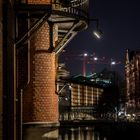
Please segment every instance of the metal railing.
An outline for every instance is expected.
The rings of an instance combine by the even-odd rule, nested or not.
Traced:
[[[16,0],[16,3],[21,4],[27,5],[31,5],[35,4],[36,5],[48,5],[52,6],[52,10],[57,11],[65,12],[66,13],[76,15],[80,17],[82,17],[87,18],[88,16],[88,12],[89,0],[54,0],[46,1],[46,4],[44,1],[43,4],[39,3],[29,3],[28,0]]]
[[[59,117],[60,121],[71,120],[76,120],[74,119],[79,120],[91,120],[95,119],[95,118],[97,114],[95,107],[96,106],[84,106],[86,107],[80,106],[73,106],[69,107],[64,107],[66,108],[62,110],[64,111],[60,111],[60,115]]]
[[[62,3],[54,3],[54,5],[58,5],[57,4],[60,6],[58,10],[66,12],[72,14],[77,15],[81,17],[87,17],[88,15],[88,0],[71,0],[70,2],[66,4]]]

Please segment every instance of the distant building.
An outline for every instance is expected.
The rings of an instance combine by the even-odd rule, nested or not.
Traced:
[[[99,100],[103,92],[103,88],[102,87],[98,85],[88,81],[88,78],[82,76],[79,76],[72,78],[71,83],[71,105],[72,107],[81,106],[87,107],[92,106],[92,107],[98,105]]]
[[[118,76],[116,72],[105,69],[101,72],[92,74],[86,77],[81,75],[70,77],[68,72],[64,64],[59,64],[57,72],[57,78],[58,84],[57,82],[58,90],[57,90],[59,97],[59,107],[60,115],[62,120],[73,119],[78,116],[79,116],[81,120],[82,118],[87,119],[92,119],[96,116],[103,112],[105,113],[109,111],[113,111],[118,102]],[[102,111],[101,108],[103,108],[103,107],[107,110]],[[87,118],[86,114],[90,115],[90,117],[88,116]],[[96,112],[99,111],[100,110],[100,112]]]
[[[71,105],[72,109],[75,109],[77,107],[78,109],[82,109],[83,108],[88,110],[97,111],[97,110],[103,112],[101,109],[103,106],[106,110],[106,111],[104,110],[105,113],[109,112],[108,111],[112,112],[114,111],[116,106],[119,106],[119,97],[120,99],[119,92],[119,87],[118,74],[114,71],[110,71],[106,69],[103,70],[103,71],[99,73],[95,73],[91,75],[86,77],[82,76],[77,76],[72,78],[71,83]]]
[[[126,85],[127,102],[127,107],[130,112],[132,110],[135,111],[139,108],[140,108],[140,51],[131,51],[127,50],[126,55],[125,73]]]
[[[102,87],[92,82],[88,81],[88,78],[81,76],[76,76],[68,79],[66,79],[66,83],[67,83],[64,89],[63,94],[60,94],[60,117],[62,120],[66,120],[68,119],[72,120],[77,118],[78,119],[93,119],[93,115],[95,110],[98,105],[100,99],[104,91]],[[65,90],[65,95],[64,93]]]
[[[90,81],[104,87],[115,86],[113,85],[118,85],[118,81],[119,83],[118,79],[119,79],[117,72],[113,71],[111,71],[105,68],[105,70],[104,68],[101,72],[97,73],[92,73],[94,74],[90,75],[87,77],[89,80]]]

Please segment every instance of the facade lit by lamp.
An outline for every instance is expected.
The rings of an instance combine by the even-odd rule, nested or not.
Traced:
[[[139,115],[140,103],[140,51],[131,51],[127,50],[126,54],[125,71],[126,88],[127,104],[126,102],[127,108],[127,112],[130,113],[138,113]]]
[[[72,83],[71,96],[71,106],[91,106],[98,105],[99,101],[100,98],[103,92],[103,89],[98,87],[94,87],[89,85],[74,83]]]

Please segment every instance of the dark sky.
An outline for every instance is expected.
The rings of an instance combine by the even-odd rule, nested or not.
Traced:
[[[103,35],[101,40],[99,40],[93,37],[92,32],[95,28],[96,22],[92,21],[90,23],[88,29],[85,30],[79,33],[69,44],[65,49],[67,54],[73,54],[73,55],[72,59],[66,60],[65,59],[65,54],[61,55],[61,62],[65,62],[72,75],[82,74],[82,68],[83,64],[82,60],[78,59],[74,56],[82,54],[86,52],[90,55],[94,53],[100,58],[105,57],[105,60],[109,61],[109,60],[113,59],[117,62],[121,61],[121,63],[112,67],[112,69],[117,71],[121,74],[119,75],[124,75],[124,65],[125,51],[126,49],[135,50],[139,49],[140,45],[140,4],[139,0],[90,0],[90,18],[98,18],[100,23],[100,27],[103,31]],[[104,67],[110,67],[106,65],[101,63],[99,64],[87,64],[87,73],[91,73],[93,69],[97,72],[101,71]]]

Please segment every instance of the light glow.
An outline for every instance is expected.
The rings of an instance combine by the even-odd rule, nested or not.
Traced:
[[[112,60],[111,65],[115,65],[116,63],[117,62],[113,61]]]
[[[84,56],[88,56],[88,54],[86,53],[84,53]]]
[[[101,38],[101,36],[99,32],[95,31],[93,33],[95,36],[96,37],[99,39]]]
[[[96,57],[94,57],[94,60],[97,61],[99,59]]]

